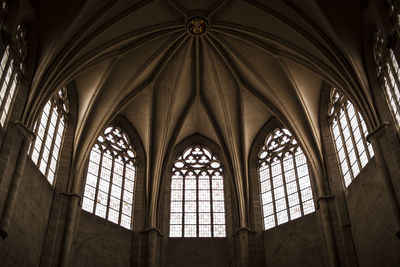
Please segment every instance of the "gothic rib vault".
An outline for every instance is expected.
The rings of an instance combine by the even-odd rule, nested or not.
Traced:
[[[174,0],[166,1],[93,1],[57,1],[41,11],[37,32],[38,64],[24,117],[28,125],[33,125],[35,118],[51,94],[60,87],[73,81],[76,88],[79,109],[75,134],[72,177],[78,177],[69,190],[76,193],[84,176],[84,165],[92,146],[100,132],[118,114],[124,115],[137,130],[146,151],[146,195],[150,204],[151,224],[156,225],[155,217],[161,178],[169,155],[176,144],[196,133],[207,137],[219,145],[232,164],[234,184],[237,189],[241,226],[246,226],[246,211],[249,177],[246,161],[253,141],[258,132],[271,117],[275,116],[294,132],[307,155],[316,177],[324,172],[319,122],[320,94],[323,80],[338,87],[360,107],[372,128],[377,120],[370,106],[371,98],[366,89],[366,75],[361,67],[360,37],[353,33],[360,31],[356,22],[342,27],[341,23],[351,22],[351,17],[362,11],[356,3],[350,4],[340,23],[330,16],[329,3],[294,1],[232,1],[225,0],[193,1]],[[203,34],[192,34],[189,24],[191,18],[203,18],[205,25]],[[323,187],[316,178],[317,190],[323,195]]]

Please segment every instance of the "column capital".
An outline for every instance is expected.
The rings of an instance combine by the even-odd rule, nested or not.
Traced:
[[[63,192],[60,194],[69,198],[72,198],[78,200],[78,204],[81,208],[82,204],[82,196],[76,193],[71,193]]]
[[[241,232],[254,233],[256,232],[251,229],[247,227],[241,227],[237,229],[232,236],[235,236],[241,233]]]
[[[148,227],[150,228],[146,228],[143,232],[156,232],[159,236],[164,237],[161,233],[160,229],[153,227]]]

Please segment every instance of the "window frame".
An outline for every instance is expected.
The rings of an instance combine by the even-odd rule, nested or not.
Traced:
[[[82,210],[92,214],[105,220],[111,222],[131,231],[134,226],[134,222],[136,205],[138,177],[137,150],[134,143],[132,141],[130,136],[125,129],[116,123],[111,123],[101,133],[96,140],[95,144],[91,148],[86,170],[85,174],[85,178],[83,186],[83,198]],[[102,178],[103,160],[107,151],[110,152],[111,158],[111,163],[108,189],[107,192],[101,191],[107,195],[107,202],[105,206],[105,213],[104,217],[96,214],[96,207],[99,202],[98,200],[98,196],[100,189],[100,180],[106,180]],[[121,139],[125,139],[128,146],[126,150],[133,151],[133,156],[128,158],[124,151],[118,151],[112,143],[106,138],[107,134],[112,132],[112,130],[107,133],[105,132],[111,128],[119,130],[121,134]],[[126,180],[132,180],[133,186],[130,192],[131,194],[131,202],[129,203],[131,211],[129,215],[129,226],[122,225],[122,221],[123,215],[128,216],[127,214],[123,212],[123,207],[125,192]],[[112,192],[113,184],[120,188],[121,192],[119,198],[118,220],[117,222],[110,220],[109,215],[110,209],[115,210],[111,206],[110,202],[112,197],[115,198]],[[93,150],[97,146],[102,147],[101,149],[97,149],[99,152],[99,161],[97,167],[97,176],[90,172],[91,155]],[[86,190],[88,183],[88,179],[89,173],[96,178],[96,186],[88,185],[94,189],[95,193],[94,199],[88,198],[86,194]],[[121,174],[114,172],[116,159],[120,156],[125,158],[125,162],[123,162],[123,173]],[[126,178],[127,167],[129,162],[132,164],[134,175],[132,179]],[[85,199],[88,199],[93,202],[91,210],[85,209]],[[114,183],[115,175],[121,176],[121,187]],[[98,141],[101,137],[104,141]]]
[[[343,95],[335,88],[331,88],[328,109],[328,120],[329,128],[332,139],[334,145],[337,164],[340,171],[344,188],[348,188],[350,185],[370,161],[374,155],[374,151],[371,144],[367,140],[368,130],[364,119],[361,114],[353,103]],[[354,127],[350,121],[355,117],[357,122],[356,128],[360,132],[360,137],[356,141]],[[350,139],[351,141],[351,152],[353,152],[354,150],[355,160],[351,161],[351,156],[348,151],[350,145],[346,145]],[[337,123],[339,137],[335,137],[334,124],[335,119]],[[339,153],[342,148],[344,152],[344,160],[341,160]],[[360,148],[356,145],[360,142],[362,142],[364,151],[360,152]],[[344,114],[346,125],[342,126],[343,122],[341,120],[341,114]],[[362,153],[365,153],[367,159],[364,163],[361,159]],[[348,128],[349,136],[347,139],[345,136],[344,129]],[[356,174],[353,168],[354,163],[357,165],[358,171]],[[338,149],[338,144],[336,140],[340,139],[342,147]],[[342,162],[346,162],[347,166],[347,170],[345,173],[344,168]],[[350,119],[349,110],[351,108],[354,114],[353,113]],[[349,174],[349,179],[345,179],[348,172]]]
[[[0,67],[1,72],[0,77],[0,95],[4,92],[3,100],[0,98],[0,128],[6,129],[11,115],[19,86],[23,77],[24,63],[27,51],[26,34],[23,28],[18,24],[15,37],[12,43],[7,45],[4,50],[1,61],[1,64],[6,57],[6,60],[3,68],[2,63]],[[6,84],[7,77],[9,77],[8,81]]]
[[[256,164],[250,166],[250,168],[255,165],[256,169],[257,184],[259,195],[261,224],[264,231],[274,228],[280,225],[300,218],[304,216],[315,212],[315,207],[314,192],[312,183],[310,167],[308,165],[308,160],[296,138],[288,129],[275,122],[266,124],[273,124],[267,129],[263,129],[259,134],[258,140],[262,134],[263,139],[262,145],[257,145],[257,151],[252,151]],[[275,183],[274,178],[281,176],[283,184],[278,186],[283,188],[283,197],[276,199],[275,194]],[[277,211],[276,202],[285,198],[285,208],[281,210]],[[279,222],[278,217],[278,213],[286,211],[287,221]],[[291,210],[299,205],[300,211],[299,216],[292,218]],[[272,168],[276,165],[280,165],[280,173],[274,177]],[[297,196],[297,204],[290,205],[289,197],[296,194]],[[265,216],[264,206],[272,205],[272,213]],[[311,191],[311,198],[304,200],[302,192],[307,190]],[[289,137],[289,141],[271,149],[271,145],[277,144],[274,142],[285,142],[284,136]],[[299,177],[299,168],[306,166],[307,174]],[[268,193],[269,191],[271,195],[271,201],[266,203],[263,199],[263,195]],[[288,184],[293,184],[294,181],[296,187],[294,191],[288,194]],[[286,174],[292,171],[294,175],[293,180],[287,182]],[[292,169],[286,169],[285,164],[289,157],[292,162]],[[266,226],[266,219],[272,216],[274,225]],[[304,211],[304,203],[311,203],[311,211]],[[306,179],[309,185],[301,189],[300,181]],[[262,170],[267,170],[268,172],[266,179],[262,180]],[[305,163],[298,163],[298,157],[303,157]],[[269,185],[270,190],[263,190],[263,184]],[[277,132],[284,133],[276,139]]]
[[[169,201],[168,222],[168,234],[169,238],[225,238],[227,235],[227,225],[226,210],[227,210],[225,174],[223,165],[214,152],[206,145],[195,143],[197,144],[188,145],[174,160],[169,173],[170,179]],[[209,192],[210,196],[209,200],[199,200],[199,190],[199,176],[201,176],[200,170],[198,174],[194,174],[196,183],[196,201],[185,201],[185,195],[186,176],[182,175],[182,186],[181,190],[182,196],[181,201],[173,201],[173,196],[172,192],[178,190],[173,190],[172,185],[174,178],[174,173],[176,169],[185,169],[189,174],[191,170],[195,172],[196,167],[190,168],[190,164],[181,162],[185,161],[184,156],[197,148],[206,150],[213,158],[209,161],[208,167],[210,167],[212,162],[218,162],[219,166],[213,169],[219,169],[214,172],[220,173],[222,184],[222,189],[217,189],[217,191],[222,191],[222,200],[217,201],[213,201],[213,182],[214,180],[211,173],[208,177],[209,185]],[[195,202],[196,204],[195,212],[196,216],[196,224],[189,224],[185,223],[185,213],[186,215],[185,207],[188,202]],[[199,214],[208,212],[201,212],[199,208],[199,202],[204,202],[209,203],[210,224],[202,224],[199,220]],[[195,225],[196,233],[194,236],[185,236],[185,225]],[[202,236],[200,232],[200,225],[210,225],[210,236]],[[214,224],[214,214],[219,214],[222,213],[224,218],[224,224]],[[171,224],[172,217],[172,213],[179,214],[181,215],[181,224]],[[172,225],[180,226],[180,236],[171,236],[171,227]],[[181,212],[172,212],[172,202],[177,202],[181,203]],[[215,212],[213,209],[214,202],[218,202],[222,203],[223,211],[221,212]],[[224,231],[223,235],[219,236],[214,234],[216,233],[214,227],[219,225],[223,225]],[[180,162],[185,165],[180,168],[176,166],[177,162]]]
[[[33,162],[38,168],[40,172],[44,175],[49,183],[54,186],[55,185],[59,164],[64,142],[65,135],[69,120],[69,105],[67,89],[66,87],[62,87],[47,101],[36,121],[33,129],[37,137],[31,142],[28,152],[28,154]],[[54,114],[57,114],[56,123],[54,126],[54,130],[51,139],[50,147],[46,147],[46,144],[49,137],[49,129],[52,124],[51,120]],[[45,122],[43,134],[43,139],[41,139],[38,133],[40,131],[45,110],[48,106],[49,110]],[[55,158],[53,154],[57,139],[58,138],[61,121],[63,121],[63,127],[61,135],[60,133],[58,152]],[[41,168],[44,150],[47,148],[49,150],[46,164],[44,168],[44,174]],[[54,158],[55,162],[54,170],[51,170],[51,164]],[[53,178],[49,178],[49,172],[52,171]],[[40,147],[37,143],[40,138]],[[34,157],[35,153],[37,154],[37,158]]]

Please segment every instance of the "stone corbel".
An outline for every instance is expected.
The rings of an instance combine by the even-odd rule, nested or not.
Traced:
[[[372,132],[367,135],[366,139],[370,144],[371,142],[371,141],[380,137],[385,133],[386,128],[390,126],[390,123],[386,122],[383,122],[382,124],[375,128]]]
[[[25,139],[28,142],[32,141],[36,136],[36,134],[22,123],[21,121],[15,121],[13,122],[17,130]]]

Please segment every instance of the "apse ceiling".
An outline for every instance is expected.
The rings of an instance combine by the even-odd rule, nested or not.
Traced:
[[[353,81],[348,77],[355,73],[361,77],[351,66],[346,58],[358,58],[342,43],[335,42],[338,38],[334,29],[316,1],[284,1],[280,0],[260,1],[173,0],[139,1],[126,0],[112,1],[87,0],[72,4],[68,1],[44,1],[49,8],[41,10],[38,68],[34,81],[35,90],[31,97],[31,104],[43,102],[56,88],[70,82],[75,84],[78,101],[78,116],[74,144],[75,162],[81,162],[104,127],[118,114],[125,116],[138,132],[145,149],[148,161],[155,176],[160,174],[165,156],[177,143],[194,134],[200,134],[212,140],[231,156],[230,160],[239,173],[245,173],[244,167],[253,140],[262,127],[273,115],[293,130],[303,146],[320,156],[320,142],[318,117],[320,92],[323,79],[335,85],[349,86]],[[302,4],[300,9],[295,3]]]

